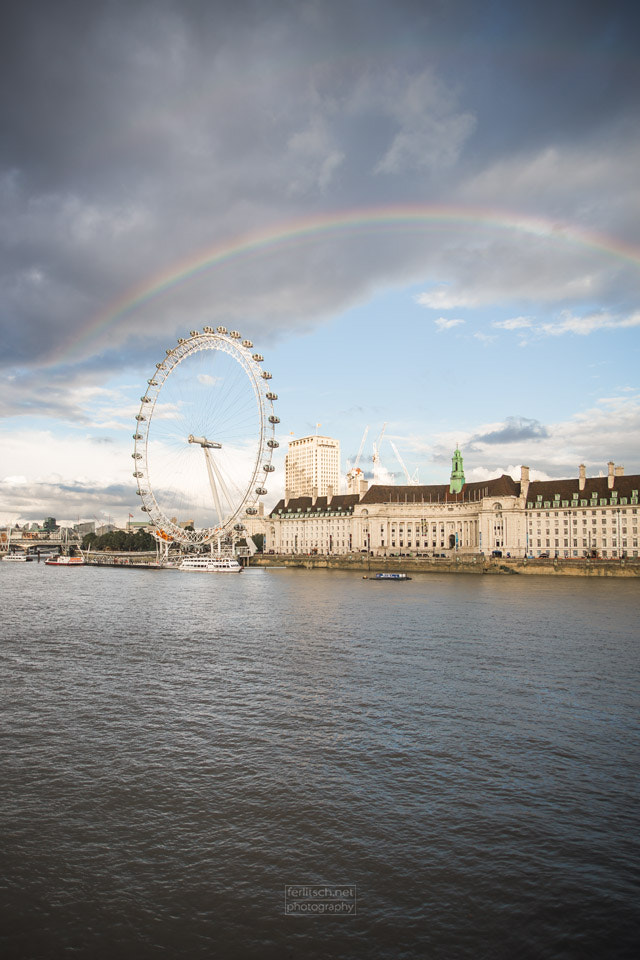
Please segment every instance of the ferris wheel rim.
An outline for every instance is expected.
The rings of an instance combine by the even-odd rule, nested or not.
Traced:
[[[267,491],[264,485],[266,479],[274,470],[272,462],[274,451],[279,445],[275,438],[275,428],[280,419],[274,414],[273,402],[278,398],[269,385],[272,375],[262,368],[263,356],[256,352],[252,353],[253,343],[249,340],[243,340],[239,333],[220,326],[216,329],[204,327],[203,332],[191,331],[190,337],[179,337],[177,346],[167,349],[165,358],[155,365],[155,372],[147,382],[147,388],[141,400],[134,437],[134,476],[137,482],[137,493],[142,500],[141,508],[156,528],[154,532],[157,539],[176,542],[187,546],[202,546],[216,539],[237,535],[245,529],[241,518],[258,514],[258,504]],[[186,530],[174,519],[170,518],[154,492],[149,466],[149,446],[150,430],[157,402],[165,385],[181,363],[207,349],[225,353],[241,367],[253,392],[258,418],[257,439],[247,482],[243,484],[243,493],[224,518],[218,504],[218,524],[195,530]],[[190,436],[188,442],[200,443],[206,455],[205,447],[214,446],[203,437]]]

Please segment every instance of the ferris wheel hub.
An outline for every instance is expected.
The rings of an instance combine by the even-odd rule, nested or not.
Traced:
[[[189,434],[188,441],[191,444],[198,444],[203,448],[220,449],[223,447],[219,442],[209,441],[204,437],[197,437]]]

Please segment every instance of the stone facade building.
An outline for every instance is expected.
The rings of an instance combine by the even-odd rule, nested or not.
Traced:
[[[638,557],[638,495],[640,476],[625,477],[622,468],[610,463],[608,477],[587,479],[582,465],[577,479],[529,482],[529,467],[522,467],[519,482],[507,475],[481,482],[465,483],[460,450],[455,451],[449,485],[398,486],[375,485],[368,488],[362,481],[357,492],[340,495],[285,496],[265,519],[265,551],[294,555],[365,553],[376,556],[450,556],[479,554],[518,557]]]

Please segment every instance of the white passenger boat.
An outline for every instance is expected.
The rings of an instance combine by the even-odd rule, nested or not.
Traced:
[[[179,570],[197,572],[230,573],[239,573],[243,569],[235,558],[229,557],[210,555],[203,555],[201,556],[187,557],[180,563]]]
[[[25,562],[29,559],[33,559],[30,556],[28,559],[26,553],[21,553],[13,552],[5,555],[4,560],[7,562]]]

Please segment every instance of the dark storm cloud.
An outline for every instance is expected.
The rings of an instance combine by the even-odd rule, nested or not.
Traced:
[[[506,418],[503,426],[496,430],[480,435],[473,436],[467,446],[470,451],[478,449],[478,445],[483,444],[489,445],[515,443],[525,440],[529,441],[534,440],[546,439],[549,435],[548,429],[537,420],[514,416]]]
[[[244,0],[232,4],[191,0],[101,3],[32,1],[5,5],[0,53],[3,77],[0,86],[0,322],[3,332],[2,365],[29,367],[59,354],[61,344],[74,343],[107,305],[179,261],[253,230],[340,209],[399,203],[503,204],[554,218],[589,217],[596,195],[595,223],[631,243],[637,220],[629,172],[637,158],[637,16],[633,4],[568,2],[411,2]],[[444,251],[440,237],[412,235],[305,243],[204,276],[110,325],[108,348],[130,349],[133,338],[153,333],[153,342],[201,320],[247,318],[252,336],[312,323],[366,297],[379,283],[415,280],[445,267],[480,298],[527,292],[534,276],[541,296],[557,297],[553,265],[530,249],[488,250],[481,263],[463,230]],[[624,302],[637,293],[637,279],[608,272],[591,284],[588,293]],[[83,354],[105,349],[105,343],[89,341]],[[570,270],[596,275],[577,261]]]

